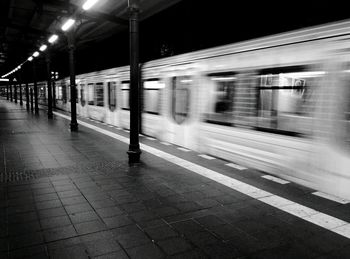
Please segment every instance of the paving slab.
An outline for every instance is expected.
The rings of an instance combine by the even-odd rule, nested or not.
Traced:
[[[184,151],[173,145],[164,145],[160,141],[141,138],[141,142],[151,148],[193,164],[187,168],[146,151],[142,153],[142,163],[130,167],[127,160],[128,144],[85,126],[79,126],[79,132],[69,132],[69,121],[56,114],[52,120],[48,120],[44,109],[37,116],[8,101],[0,99],[0,216],[0,258],[222,258],[345,258],[350,256],[350,241],[346,234],[340,235],[333,231],[333,226],[340,233],[347,233],[347,223],[350,218],[348,204],[341,204],[313,195],[313,190],[291,183],[281,185],[277,182],[262,178],[267,173],[249,169],[241,170],[226,166],[227,162],[219,159],[208,159],[193,151]],[[128,136],[126,132],[92,121],[79,118],[79,120],[124,138]],[[239,188],[234,189],[219,182],[220,176],[240,182],[240,186],[245,186],[246,193]],[[197,173],[198,167],[217,172],[218,177],[213,180]],[[249,194],[253,188],[260,188],[258,192],[254,189],[254,194],[270,193],[269,198],[258,199]],[[307,218],[300,217],[301,213],[309,213]]]

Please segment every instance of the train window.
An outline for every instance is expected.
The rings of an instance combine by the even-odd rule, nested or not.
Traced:
[[[122,82],[122,88],[121,86],[122,94],[122,106],[121,106],[123,110],[128,110],[130,109],[129,102],[129,94],[130,90],[129,86],[129,82],[128,81],[126,82]]]
[[[65,84],[63,84],[61,88],[62,88],[62,99],[65,104],[67,101],[67,88]]]
[[[80,84],[80,102],[82,106],[85,106],[85,98],[84,96],[85,84]]]
[[[192,83],[192,79],[188,77],[184,76],[180,77],[173,77],[172,80],[172,115],[174,120],[179,124],[183,123],[188,117],[189,116],[190,100],[190,86]]]
[[[44,85],[40,84],[38,85],[39,91],[39,98],[45,98],[46,96],[46,87]]]
[[[159,113],[161,102],[161,90],[165,87],[164,83],[157,79],[153,80],[148,80],[143,83],[143,111],[147,113],[154,114],[158,115]]]
[[[278,130],[278,133],[285,133],[294,135],[301,133],[305,134],[309,127],[305,127],[305,123],[309,123],[311,119],[307,119],[311,114],[310,98],[315,84],[324,73],[321,71],[307,71],[304,69],[300,69],[296,71],[274,71],[270,73],[261,74],[258,90],[258,114],[257,127],[261,129],[267,129]]]
[[[79,100],[78,89],[76,85],[75,91],[76,103],[79,103]]]
[[[62,86],[58,86],[57,89],[57,98],[58,100],[62,100]]]
[[[108,82],[108,101],[109,109],[112,111],[114,111],[116,107],[116,82]]]
[[[70,103],[71,97],[70,89],[71,89],[69,84],[67,84],[66,91],[67,99]]]
[[[94,105],[94,84],[90,83],[88,85],[88,105]]]
[[[95,87],[96,101],[97,102],[95,102],[97,106],[104,106],[104,94],[103,83],[96,83]]]
[[[233,109],[235,89],[236,81],[237,79],[233,73],[221,73],[219,74],[212,74],[208,75],[210,79],[214,85],[212,98],[210,101],[210,106],[209,111],[206,115],[205,118],[207,122],[211,123],[227,125],[232,125],[233,117]]]

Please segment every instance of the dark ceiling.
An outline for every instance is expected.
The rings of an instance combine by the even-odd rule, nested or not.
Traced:
[[[80,48],[108,38],[115,34],[128,28],[128,13],[127,8],[128,4],[128,0],[100,0],[90,11],[83,11],[81,7],[86,0],[0,0],[0,75],[5,74],[27,59],[41,44],[45,43],[50,35],[54,33],[58,33],[63,36],[60,27],[67,18],[72,16],[76,17],[77,23],[77,44]],[[178,2],[180,0],[133,0],[137,1],[140,8],[140,20],[143,20],[164,9]],[[54,48],[63,49],[66,47],[66,40],[62,36]]]

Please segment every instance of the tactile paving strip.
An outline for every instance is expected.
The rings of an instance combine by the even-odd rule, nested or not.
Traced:
[[[127,166],[123,163],[119,163],[114,161],[97,161],[99,162],[94,162],[86,164],[86,163],[82,164],[82,163],[72,166],[68,166],[64,167],[43,169],[33,170],[23,170],[15,171],[4,173],[0,173],[0,183],[19,182],[23,181],[27,181],[43,177],[47,177],[57,175],[82,174],[92,173],[101,174],[110,174],[114,172],[119,168]]]

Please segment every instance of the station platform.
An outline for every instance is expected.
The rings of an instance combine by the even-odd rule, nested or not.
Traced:
[[[140,136],[142,152],[140,165],[129,166],[126,152],[128,148],[128,131],[95,121],[78,117],[79,132],[69,132],[69,115],[59,111],[55,111],[53,120],[48,120],[44,109],[37,116],[18,105],[0,98],[0,258],[247,258],[348,258],[350,254],[350,202],[343,200],[331,200],[311,189],[273,177],[265,173],[226,161],[188,150],[144,136]]]

